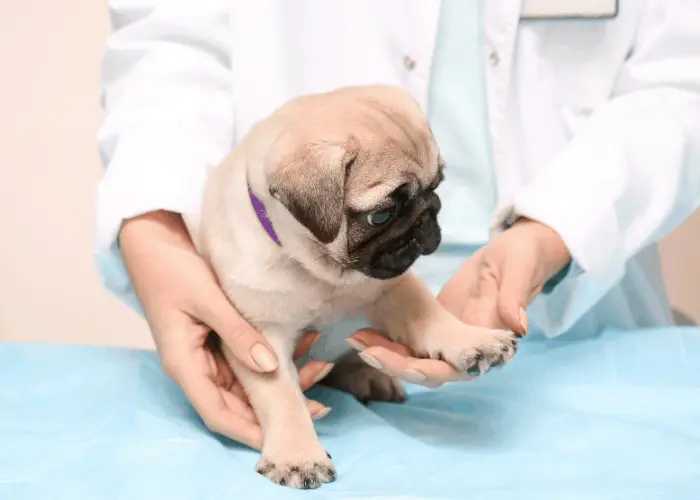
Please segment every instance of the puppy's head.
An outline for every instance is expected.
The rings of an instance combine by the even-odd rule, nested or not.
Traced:
[[[342,271],[355,270],[375,279],[388,279],[401,275],[421,256],[435,252],[440,242],[440,230],[437,219],[441,203],[435,191],[443,177],[443,168],[436,145],[425,118],[417,104],[400,89],[387,86],[345,88],[334,92],[300,98],[281,110],[282,127],[272,149],[275,157],[268,178],[269,192],[307,229],[313,245],[323,254],[330,265],[339,266]]]

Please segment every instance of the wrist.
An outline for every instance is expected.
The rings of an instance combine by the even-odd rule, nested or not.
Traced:
[[[149,244],[155,239],[175,245],[189,248],[193,246],[188,230],[180,214],[163,210],[157,210],[136,216],[123,221],[116,241],[121,248]]]
[[[520,218],[510,227],[513,229],[517,228],[527,233],[535,242],[540,254],[546,281],[561,272],[568,267],[571,261],[571,255],[568,248],[559,234],[552,228],[536,220],[525,218]]]

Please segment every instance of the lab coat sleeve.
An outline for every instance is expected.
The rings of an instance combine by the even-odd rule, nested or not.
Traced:
[[[649,0],[631,52],[620,71],[612,98],[594,110],[582,129],[571,141],[560,156],[519,193],[507,213],[528,217],[543,222],[558,232],[569,249],[574,261],[568,274],[550,294],[541,295],[537,300],[551,303],[533,310],[546,311],[547,317],[530,319],[552,337],[569,329],[624,277],[626,262],[645,247],[657,241],[689,216],[700,200],[700,3],[695,0]]]
[[[160,209],[186,214],[197,213],[207,172],[222,159],[232,146],[233,108],[231,101],[230,32],[226,0],[200,0],[192,3],[175,0],[109,0],[109,6],[113,30],[107,39],[102,71],[102,100],[104,119],[98,135],[101,158],[106,171],[98,187],[97,200],[96,263],[101,278],[107,289],[138,309],[116,240],[121,223],[125,218]]]

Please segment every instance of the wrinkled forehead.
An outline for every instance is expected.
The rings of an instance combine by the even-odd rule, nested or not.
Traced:
[[[361,113],[357,113],[357,122],[353,134],[358,154],[348,174],[346,185],[346,202],[349,208],[359,211],[374,209],[378,200],[385,198],[398,187],[406,185],[410,194],[415,194],[430,185],[435,179],[438,169],[438,150],[426,119],[417,108],[405,105],[398,106],[367,99]]]
[[[293,159],[318,165],[345,164],[345,202],[348,208],[359,211],[374,209],[380,200],[402,185],[407,185],[409,194],[415,194],[433,183],[438,173],[438,149],[425,116],[417,105],[402,93],[380,89],[368,92],[351,90],[302,99],[303,106],[293,107],[290,122],[282,122],[284,134],[276,142],[276,150],[281,151]],[[283,161],[273,162],[279,166],[288,163],[286,156]]]
[[[346,203],[349,208],[356,211],[364,211],[374,209],[378,201],[384,199],[401,186],[406,185],[409,195],[414,195],[426,188],[433,182],[438,173],[438,156],[436,147],[426,149],[426,154],[418,156],[410,154],[400,149],[388,148],[378,152],[366,151],[358,155],[349,174],[346,185]]]

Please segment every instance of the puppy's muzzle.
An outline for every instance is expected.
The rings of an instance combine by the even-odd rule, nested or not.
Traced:
[[[416,204],[411,224],[405,232],[399,234],[378,247],[367,267],[366,274],[377,279],[390,279],[405,273],[416,260],[422,255],[429,255],[436,251],[441,241],[441,232],[437,217],[441,207],[441,203],[438,196],[434,192],[430,192],[413,202]]]

